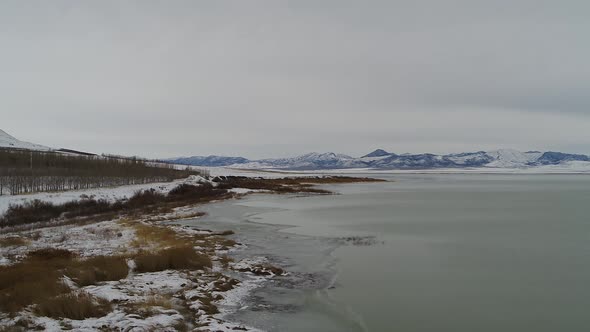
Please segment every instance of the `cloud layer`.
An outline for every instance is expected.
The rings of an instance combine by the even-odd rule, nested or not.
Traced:
[[[397,152],[451,152],[505,147],[590,153],[590,65],[588,3],[583,1],[216,1],[206,4],[195,1],[118,1],[29,3],[18,1],[0,3],[0,104],[1,128],[20,138],[44,144],[96,151],[159,157],[196,154],[231,154],[254,158],[292,155],[317,150],[331,150],[358,155],[378,146]]]

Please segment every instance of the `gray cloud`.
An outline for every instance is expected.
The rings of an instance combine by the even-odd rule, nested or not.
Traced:
[[[327,1],[103,1],[90,2],[60,1],[37,3],[6,1],[0,4],[0,114],[2,121],[0,127],[16,136],[39,143],[104,152],[137,154],[149,157],[216,153],[260,157],[293,155],[314,150],[332,150],[357,155],[379,146],[398,152],[447,152],[505,147],[590,153],[590,95],[590,66],[586,65],[590,54],[588,10],[590,5],[583,1]]]

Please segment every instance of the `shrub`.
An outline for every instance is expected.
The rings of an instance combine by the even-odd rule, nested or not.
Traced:
[[[141,253],[135,258],[136,268],[136,272],[152,272],[161,271],[169,269],[188,269],[193,270],[206,268],[212,268],[212,263],[209,256],[198,253],[190,246],[183,246],[185,247],[180,247],[165,249],[155,253]]]
[[[82,286],[93,284],[97,282],[111,280],[117,280],[127,277],[128,268],[124,258],[118,257],[100,256],[82,260],[78,258],[74,253],[61,249],[46,248],[30,252],[27,258],[17,264],[6,266],[0,266],[0,311],[14,313],[32,304],[37,304],[48,301],[58,296],[69,292],[70,290],[61,280],[64,275],[68,276]]]
[[[25,203],[21,205],[10,205],[4,215],[0,220],[1,226],[11,226],[42,221],[52,220],[60,216],[63,211],[51,203],[38,200],[33,200],[33,201]]]
[[[40,300],[53,297],[69,290],[59,279],[60,275],[57,270],[48,268],[44,265],[25,262],[13,265],[0,267],[0,311],[5,312],[14,313],[31,304],[36,303]]]
[[[85,216],[108,212],[115,210],[113,204],[104,199],[95,200],[93,199],[84,199],[79,201],[75,201],[67,202],[59,207],[65,212],[65,217],[70,218],[81,216]]]
[[[138,191],[126,202],[125,207],[128,209],[133,209],[140,208],[151,205],[155,205],[164,201],[166,196],[152,189],[149,190]]]
[[[65,249],[47,248],[42,248],[44,249],[39,249],[32,251],[28,253],[28,260],[43,260],[48,261],[56,259],[62,259],[69,260],[77,256],[76,254],[70,251]]]
[[[100,317],[105,315],[111,310],[109,303],[105,300],[95,298],[85,293],[69,293],[46,299],[40,301],[35,308],[35,312],[39,315],[54,318],[67,318],[75,320],[80,320],[92,317]]]
[[[227,190],[213,187],[211,184],[206,183],[198,186],[186,184],[181,184],[171,190],[168,194],[168,201],[176,202],[181,201],[192,201],[197,202],[201,201],[210,200],[221,197],[227,194]]]
[[[187,239],[181,239],[175,231],[167,227],[138,223],[133,225],[136,237],[131,244],[137,247],[156,246],[161,248],[168,247],[190,245],[191,242]]]
[[[99,256],[77,261],[66,268],[65,274],[80,286],[84,286],[96,284],[97,282],[119,280],[126,278],[128,274],[128,266],[125,258],[114,256]]]

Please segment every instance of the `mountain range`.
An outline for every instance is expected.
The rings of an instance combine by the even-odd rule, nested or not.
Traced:
[[[361,157],[354,157],[342,154],[330,153],[311,153],[291,158],[282,158],[251,160],[241,157],[210,156],[206,157],[199,156],[168,159],[165,161],[185,165],[214,167],[221,166],[228,166],[237,168],[307,170],[364,168],[377,169],[406,169],[410,170],[448,168],[476,168],[480,167],[497,168],[523,168],[550,165],[558,165],[573,161],[584,162],[590,162],[590,157],[586,155],[564,153],[560,152],[546,152],[532,151],[524,152],[508,149],[440,155],[426,153],[422,154],[395,154],[382,149],[378,149]]]
[[[372,169],[404,169],[411,170],[457,168],[526,168],[550,165],[566,165],[572,162],[580,162],[590,166],[590,157],[586,155],[557,152],[546,152],[534,151],[522,152],[508,149],[440,155],[426,153],[422,154],[398,154],[389,152],[382,149],[378,149],[360,157],[353,157],[345,154],[327,153],[312,153],[290,158],[276,158],[252,160],[242,157],[210,156],[202,156],[184,157],[167,159],[162,161],[176,164],[209,167],[225,167],[259,169],[312,170],[363,168]],[[67,154],[93,155],[88,153],[64,149],[52,149],[42,145],[21,141],[0,129],[0,148],[6,148],[45,151],[54,151]]]

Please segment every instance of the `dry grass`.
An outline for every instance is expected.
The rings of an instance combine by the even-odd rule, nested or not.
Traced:
[[[125,304],[123,308],[127,314],[137,314],[144,318],[156,315],[160,313],[160,309],[168,310],[176,308],[170,295],[152,295],[147,297],[144,301],[138,302],[134,302]]]
[[[195,252],[192,246],[185,246],[165,249],[155,253],[140,253],[135,257],[136,269],[137,272],[152,272],[161,271],[169,269],[184,269],[195,270],[207,268],[212,268],[212,263],[210,257],[207,255]]]
[[[186,246],[192,243],[191,239],[179,237],[175,231],[167,227],[163,226],[151,225],[140,223],[127,222],[135,229],[136,238],[130,243],[137,248],[153,248],[160,249],[177,246]]]
[[[55,263],[56,260],[68,260],[72,259],[78,255],[68,250],[64,249],[46,248],[30,251],[28,254],[27,262],[28,261],[40,263],[44,262],[49,263]]]
[[[145,302],[141,303],[142,306],[149,307],[160,307],[166,309],[173,309],[173,305],[170,297],[159,295],[154,295],[148,297]]]
[[[188,247],[197,245],[204,248],[207,252],[212,254],[216,248],[220,247],[225,250],[238,244],[234,240],[226,238],[222,236],[234,234],[231,230],[218,233],[213,232],[209,234],[190,234],[192,235],[178,233],[169,227],[136,222],[129,220],[123,221],[126,225],[134,228],[136,237],[132,242],[133,247],[141,249],[150,249],[153,251],[171,248]]]
[[[80,259],[72,252],[61,249],[46,248],[30,252],[27,258],[20,262],[13,265],[0,267],[0,311],[12,313],[17,312],[30,305],[35,304],[45,303],[70,292],[69,288],[62,282],[61,278],[66,275],[82,286],[93,284],[100,281],[113,280],[118,280],[126,277],[128,270],[125,260],[120,257],[100,256],[87,259]],[[68,298],[59,300],[64,302]]]
[[[110,304],[105,300],[95,298],[85,293],[73,293],[64,294],[51,298],[40,300],[35,309],[35,313],[41,316],[45,316],[53,318],[67,318],[75,320],[80,320],[92,317],[101,317],[107,314],[111,309]]]
[[[41,264],[36,264],[28,262],[24,262],[13,265],[4,267],[0,267],[0,311],[11,313],[15,313],[27,306],[39,302],[44,299],[52,298],[70,290],[60,281],[61,275],[55,267],[56,262]]]
[[[13,237],[8,237],[0,239],[0,247],[23,246],[27,246],[30,242],[28,239],[20,237],[12,236]]]
[[[120,280],[126,278],[129,271],[125,257],[115,256],[98,256],[87,259],[75,261],[65,269],[65,274],[80,286],[92,285],[104,281]]]

